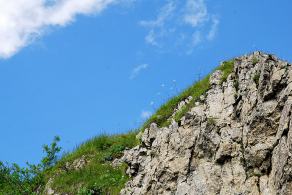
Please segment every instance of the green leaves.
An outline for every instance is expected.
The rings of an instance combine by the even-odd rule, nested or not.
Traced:
[[[46,145],[43,146],[43,149],[46,155],[41,161],[41,163],[35,165],[33,164],[27,163],[27,167],[23,168],[16,164],[9,165],[4,163],[0,161],[0,194],[10,195],[31,195],[36,194],[37,189],[45,184],[44,172],[54,166],[57,160],[57,154],[61,151],[61,147],[58,147],[57,143],[60,141],[60,138],[56,136],[50,146]]]
[[[57,144],[60,140],[60,137],[56,136],[50,146],[46,145],[43,146],[43,149],[46,154],[46,156],[41,160],[43,170],[45,170],[51,167],[56,163],[57,159],[57,152],[58,154],[61,150],[61,147],[58,147]]]

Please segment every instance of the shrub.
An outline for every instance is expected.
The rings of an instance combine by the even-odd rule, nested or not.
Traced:
[[[258,87],[260,76],[260,74],[258,73],[256,73],[253,78],[253,80],[256,84]]]
[[[44,145],[43,148],[46,154],[39,164],[35,165],[27,163],[27,168],[22,168],[16,164],[11,165],[0,162],[0,194],[23,195],[29,195],[36,194],[37,189],[44,186],[45,182],[44,173],[50,169],[54,166],[57,160],[57,153],[59,153],[61,149],[57,144],[60,140],[60,137],[55,137],[51,145]]]

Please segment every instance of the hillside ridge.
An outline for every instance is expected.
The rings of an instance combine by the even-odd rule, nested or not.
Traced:
[[[130,150],[126,151],[123,159],[129,166],[127,173],[132,177],[120,194],[175,194],[179,195],[192,194],[225,194],[266,194],[292,194],[292,128],[291,124],[292,86],[292,68],[290,64],[281,60],[274,56],[260,52],[254,53],[240,57],[234,59],[233,72],[222,82],[224,74],[221,70],[217,70],[209,77],[210,87],[207,91],[183,117],[177,122],[173,120],[171,126],[159,128],[154,122],[141,136],[141,144]]]
[[[209,75],[166,103],[137,131],[122,135],[98,137],[82,145],[74,152],[64,157],[47,176],[48,180],[43,193],[48,194],[121,194],[125,195],[160,194],[194,195],[207,194],[292,194],[292,161],[291,157],[292,149],[291,111],[292,99],[292,66],[287,62],[280,60],[276,56],[259,52],[249,54],[224,62]]]

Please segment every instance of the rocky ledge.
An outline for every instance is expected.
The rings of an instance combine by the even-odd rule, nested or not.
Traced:
[[[234,71],[230,74],[225,82],[221,82],[222,73],[216,70],[210,78],[211,88],[178,123],[174,122],[167,128],[159,128],[153,124],[141,134],[141,145],[125,152],[122,160],[129,165],[127,173],[132,177],[120,194],[176,194],[180,195],[191,194],[220,194],[225,195],[232,194],[262,194],[266,195],[283,194],[292,194],[292,128],[291,124],[292,86],[292,65],[273,56],[259,52],[234,59]]]

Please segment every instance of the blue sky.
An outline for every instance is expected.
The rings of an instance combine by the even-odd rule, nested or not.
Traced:
[[[124,132],[139,127],[144,120],[169,98],[190,85],[196,80],[209,72],[222,61],[257,50],[273,53],[286,60],[292,61],[292,32],[291,13],[292,2],[288,0],[277,1],[273,0],[245,1],[223,0],[218,1],[202,0],[84,0],[82,5],[75,0],[64,0],[47,4],[39,0],[12,0],[0,6],[0,155],[0,161],[16,162],[22,165],[27,161],[35,163],[42,157],[42,145],[50,143],[55,135],[61,136],[61,145],[66,152],[86,140],[102,133],[113,133]],[[21,6],[24,1],[26,6]]]

